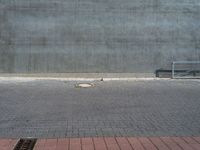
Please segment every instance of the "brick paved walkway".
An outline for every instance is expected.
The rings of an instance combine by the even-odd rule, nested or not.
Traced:
[[[93,88],[75,88],[77,82],[51,81],[38,80],[33,82],[12,82],[4,83],[0,82],[0,138],[8,138],[31,137],[45,138],[98,137],[104,137],[121,136],[121,137],[134,136],[200,136],[200,99],[200,80],[178,80],[132,81],[121,81],[95,82]]]
[[[35,145],[34,150],[200,150],[200,137],[103,137],[97,137],[95,138],[79,138],[47,139],[38,139]],[[13,139],[0,139],[0,150],[13,150],[14,147],[17,142],[17,140]]]

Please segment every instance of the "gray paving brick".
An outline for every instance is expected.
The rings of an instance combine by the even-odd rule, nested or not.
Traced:
[[[77,89],[73,87],[76,82],[68,82],[44,80],[30,82],[4,82],[0,84],[0,137],[39,137],[43,138],[48,137],[71,137],[104,136],[187,136],[191,135],[196,136],[200,135],[200,88],[200,80],[163,80],[141,81],[121,81],[95,82],[94,88],[82,89]]]

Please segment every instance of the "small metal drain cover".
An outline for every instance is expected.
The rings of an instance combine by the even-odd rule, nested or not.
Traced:
[[[35,144],[37,140],[38,139],[32,139],[26,138],[28,139],[20,139],[14,149],[15,150],[33,150]]]
[[[74,86],[77,88],[87,88],[95,86],[91,83],[79,83]]]

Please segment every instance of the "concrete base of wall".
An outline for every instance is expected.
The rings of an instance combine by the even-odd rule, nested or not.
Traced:
[[[1,72],[0,77],[38,77],[45,78],[43,77],[52,78],[150,78],[155,77],[155,75],[151,73],[48,73],[28,74],[8,74],[2,73]]]

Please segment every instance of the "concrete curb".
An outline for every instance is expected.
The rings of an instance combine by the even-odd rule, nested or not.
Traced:
[[[110,81],[167,81],[165,80],[172,81],[187,81],[185,80],[192,81],[199,81],[200,83],[200,80],[196,79],[179,79],[163,78],[61,78],[57,77],[59,78],[51,77],[0,77],[0,83],[4,82],[8,83],[9,82],[29,82],[41,80],[48,80],[65,81],[91,81],[89,82],[98,81],[105,81],[103,82]]]

